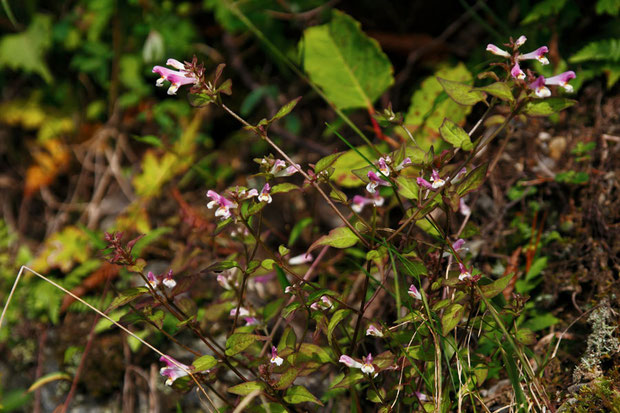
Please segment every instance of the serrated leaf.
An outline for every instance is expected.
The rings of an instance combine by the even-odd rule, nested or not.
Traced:
[[[110,311],[123,305],[128,303],[145,294],[149,292],[148,287],[136,287],[134,288],[130,288],[120,292],[119,296],[114,299],[106,311]]]
[[[377,41],[366,36],[360,27],[360,23],[342,12],[334,11],[330,23],[305,29],[302,45],[304,68],[309,75],[312,81],[321,87],[330,101],[334,103],[339,109],[348,109],[366,107],[372,107],[373,103],[393,82],[393,70],[390,62],[386,55],[382,52]]]
[[[485,99],[482,92],[475,90],[471,85],[456,81],[445,79],[438,77],[437,79],[449,97],[457,103],[466,106],[471,106]]]
[[[251,381],[249,382],[245,382],[232,387],[228,388],[228,392],[242,396],[245,396],[257,390],[264,390],[264,383],[256,381]]]
[[[463,317],[464,309],[463,305],[456,303],[454,303],[446,308],[442,317],[442,334],[445,336],[453,329],[456,327]]]
[[[486,176],[488,166],[487,164],[483,164],[472,171],[460,182],[456,185],[458,195],[462,197],[468,193],[477,189],[483,183]]]
[[[351,312],[350,310],[346,309],[338,309],[333,315],[328,325],[328,329],[327,336],[330,346],[332,345],[333,333],[334,330],[340,322],[346,318]]]
[[[524,106],[523,111],[524,114],[532,116],[549,116],[569,107],[574,105],[577,101],[570,99],[554,97],[543,99],[538,99],[529,102]]]
[[[194,367],[194,371],[196,372],[200,372],[208,370],[212,368],[216,365],[217,365],[217,359],[210,355],[204,355],[193,361],[192,366]]]
[[[512,91],[508,85],[504,82],[496,82],[489,85],[474,89],[477,90],[482,91],[506,101],[512,102],[515,100]]]
[[[445,118],[444,121],[439,129],[440,134],[444,140],[452,145],[456,148],[460,148],[467,151],[471,151],[473,149],[473,145],[469,136],[462,128],[447,118]]]
[[[293,404],[297,404],[307,402],[314,403],[323,406],[323,403],[319,400],[303,386],[293,386],[287,390],[283,398],[287,403]]]
[[[280,193],[285,193],[290,192],[290,191],[299,189],[300,188],[296,185],[291,183],[283,183],[273,186],[273,187],[270,192],[273,195]]]
[[[356,244],[358,240],[357,236],[347,227],[339,227],[330,231],[328,234],[321,237],[311,245],[307,252],[309,252],[321,246],[330,246],[336,248],[342,249],[350,247]]]
[[[232,356],[237,354],[241,352],[250,346],[258,340],[263,340],[264,337],[257,335],[245,333],[233,333],[226,341],[226,347],[225,354],[228,356]]]
[[[512,278],[514,274],[511,273],[507,275],[492,282],[491,284],[480,286],[480,288],[485,298],[490,299],[501,293],[507,286]]]
[[[620,1],[616,0],[597,0],[595,10],[598,15],[606,13],[614,17],[617,17],[620,11]]]
[[[539,20],[546,17],[553,16],[557,15],[564,6],[567,0],[542,0],[536,4],[526,16],[520,24],[528,24]]]

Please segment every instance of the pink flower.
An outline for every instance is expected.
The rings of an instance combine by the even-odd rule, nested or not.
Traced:
[[[166,64],[173,67],[179,71],[172,70],[161,66],[154,66],[152,72],[160,75],[160,78],[156,81],[156,86],[160,87],[164,85],[164,81],[169,81],[171,84],[167,92],[170,95],[175,95],[180,86],[197,83],[198,80],[194,74],[186,70],[184,64],[174,59],[168,59]]]
[[[332,303],[328,296],[324,295],[322,296],[321,296],[320,300],[313,303],[310,307],[311,309],[316,311],[323,310],[327,310],[331,308],[333,304]]]
[[[406,157],[401,163],[394,168],[397,171],[399,171],[412,164],[412,162],[410,158],[408,157]]]
[[[461,263],[459,263],[460,272],[459,279],[461,281],[472,279],[472,276],[469,270]]]
[[[239,285],[238,284],[235,279],[235,275],[233,271],[232,270],[228,270],[221,273],[217,275],[216,279],[219,285],[223,288],[227,290],[231,290],[234,289],[233,284],[235,287]]]
[[[545,46],[543,46],[531,52],[526,54],[520,55],[516,59],[520,61],[523,60],[531,60],[535,59],[539,61],[541,64],[545,65],[549,64],[549,60],[543,55],[548,52],[548,48]]]
[[[355,195],[352,200],[352,204],[351,209],[357,213],[361,213],[361,212],[365,206],[371,204],[377,207],[383,206],[384,200],[382,197],[375,193],[373,197],[371,198],[364,197],[359,195]]]
[[[417,288],[412,284],[411,284],[408,291],[408,294],[412,297],[418,300],[422,300],[422,298],[421,294]]]
[[[244,317],[245,323],[246,321],[246,326],[257,325],[261,324],[260,323],[260,322],[257,318],[253,317]]]
[[[176,282],[173,278],[173,274],[172,270],[168,270],[170,271],[164,276],[161,275],[157,276],[152,272],[150,270],[147,275],[148,284],[155,290],[160,284],[164,284],[168,288],[172,289],[176,286]]]
[[[271,188],[269,184],[270,183],[266,183],[262,189],[260,194],[258,196],[258,200],[261,202],[271,203],[272,202],[272,198],[270,194],[270,190]]]
[[[390,186],[390,184],[386,181],[380,178],[377,174],[377,173],[371,170],[372,171],[369,171],[367,175],[369,179],[369,183],[367,184],[366,189],[369,193],[374,194],[376,191],[377,186],[381,185],[382,186]]]
[[[471,215],[471,211],[470,207],[466,204],[463,198],[462,197],[459,201],[459,212],[463,215],[468,216],[466,215]]]
[[[219,206],[215,212],[215,216],[219,216],[223,220],[230,218],[232,214],[231,213],[230,209],[233,209],[237,207],[237,204],[218,194],[212,190],[207,191],[207,196],[212,199],[207,205],[208,209],[212,209],[215,205]]]
[[[159,359],[160,362],[164,362],[167,366],[160,369],[160,374],[165,377],[167,377],[165,384],[171,386],[176,379],[186,376],[190,373],[187,372],[194,368],[181,363],[169,356],[165,355]]]
[[[239,316],[241,317],[245,317],[250,315],[250,311],[243,307],[240,307],[239,310]],[[233,308],[230,312],[230,316],[233,317],[235,317],[237,313],[237,308]]]
[[[431,177],[431,182],[426,181],[424,178],[420,177],[417,178],[417,184],[428,189],[434,190],[440,188],[445,185],[445,180],[441,179],[437,170],[433,169]]]
[[[492,53],[492,54],[507,58],[511,57],[509,53],[492,44],[488,44],[486,48],[486,50]]]
[[[340,362],[351,368],[356,368],[360,369],[365,374],[372,375],[376,378],[375,367],[373,364],[373,357],[369,352],[368,356],[364,357],[361,363],[346,355],[342,355],[339,359],[339,363]]]
[[[281,366],[283,362],[283,360],[282,358],[278,356],[278,352],[276,347],[274,346],[272,346],[271,356],[270,363],[275,364],[278,366]]]
[[[545,79],[545,85],[558,85],[564,88],[569,93],[573,92],[573,87],[567,83],[567,82],[576,77],[575,73],[572,71],[567,71],[558,75]]]
[[[533,82],[528,85],[529,88],[534,90],[536,95],[541,98],[545,98],[550,96],[551,95],[551,91],[545,86],[545,79],[542,75]]]
[[[462,248],[465,243],[465,240],[461,238],[457,239],[452,245],[452,249],[456,252],[457,252]]]
[[[515,45],[518,47],[522,46],[527,40],[526,36],[522,35],[516,40]]]
[[[390,176],[390,169],[388,165],[391,161],[391,157],[389,156],[385,156],[387,157],[380,157],[378,161],[378,168],[381,173],[386,176]]]
[[[380,330],[373,324],[371,324],[367,327],[366,334],[368,336],[382,337],[384,336],[381,330]]]
[[[155,276],[153,272],[149,271],[147,274],[147,276],[148,284],[154,289],[158,286],[160,282],[158,278]]]
[[[276,177],[286,177],[292,175],[297,172],[298,172],[301,167],[299,164],[291,165],[290,164],[287,168],[287,164],[284,160],[276,159],[268,172]],[[269,164],[270,161],[264,158],[262,162],[264,164]]]
[[[511,74],[513,78],[521,80],[525,79],[526,76],[524,72],[521,70],[519,65],[517,61],[511,70]]]

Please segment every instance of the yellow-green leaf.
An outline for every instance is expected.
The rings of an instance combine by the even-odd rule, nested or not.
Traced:
[[[456,148],[460,148],[467,151],[471,151],[473,149],[473,145],[469,136],[462,128],[449,119],[445,117],[444,121],[439,129],[440,134],[444,140],[452,145]]]
[[[350,247],[356,244],[358,240],[357,236],[347,227],[339,227],[330,231],[328,234],[321,237],[316,241],[312,244],[308,251],[309,252],[320,246],[330,246],[336,248],[342,249]]]
[[[319,400],[303,386],[293,386],[287,390],[283,398],[287,403],[293,404],[297,404],[307,402],[314,403],[323,406],[323,403]]]

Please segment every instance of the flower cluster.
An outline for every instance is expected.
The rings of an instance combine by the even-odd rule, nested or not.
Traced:
[[[549,64],[549,60],[545,55],[548,51],[548,46],[542,46],[531,52],[523,54],[518,52],[519,47],[523,45],[527,39],[525,36],[521,36],[511,45],[513,49],[513,55],[493,44],[488,44],[486,50],[495,55],[510,59],[511,63],[510,74],[515,80],[523,81],[527,78],[526,74],[520,67],[519,62],[529,60],[537,60],[543,65]],[[567,71],[558,75],[548,78],[540,76],[527,84],[528,88],[534,91],[535,95],[541,98],[545,98],[551,96],[551,91],[545,86],[550,85],[556,85],[562,87],[569,93],[573,91],[573,87],[568,82],[576,77],[574,71]]]
[[[173,271],[169,270],[166,274],[156,276],[153,272],[149,271],[147,274],[148,285],[150,285],[153,289],[157,289],[158,286],[162,284],[166,287],[171,289],[175,287],[177,283],[173,278]]]
[[[251,190],[235,188],[237,189],[231,193],[233,199],[232,200],[225,197],[212,190],[207,191],[207,196],[212,200],[206,205],[210,210],[217,206],[215,213],[215,216],[225,220],[229,218],[233,215],[232,211],[238,207],[238,202],[246,200],[255,197],[261,202],[272,203],[272,198],[270,194],[271,188],[270,184],[266,183],[259,194],[258,189],[249,189]]]
[[[156,82],[156,86],[160,87],[163,86],[165,81],[167,81],[171,84],[167,92],[170,95],[175,95],[179,88],[184,85],[194,85],[199,81],[198,77],[191,71],[187,70],[187,65],[175,59],[168,59],[166,64],[178,70],[173,70],[160,66],[154,66],[152,72],[160,75],[160,78]]]
[[[392,170],[397,172],[412,164],[411,158],[407,157],[398,165],[393,165],[393,162],[390,156],[379,157],[375,165],[380,174],[379,174],[373,169],[367,172],[368,183],[366,186],[366,190],[370,195],[368,198],[360,195],[356,195],[353,197],[351,207],[354,212],[360,213],[366,205],[372,205],[376,207],[382,206],[384,203],[384,199],[378,194],[378,186],[392,186],[389,182],[380,176],[388,177],[392,174]]]

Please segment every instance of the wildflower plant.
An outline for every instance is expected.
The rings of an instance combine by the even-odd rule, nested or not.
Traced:
[[[139,239],[124,242],[122,233],[105,234],[107,259],[140,278],[135,287],[121,292],[107,311],[125,307],[165,336],[187,365],[167,355],[160,356],[162,382],[182,391],[197,385],[208,399],[212,409],[225,406],[231,411],[250,404],[255,411],[305,411],[303,404],[323,405],[331,400],[366,399],[381,411],[405,410],[452,411],[481,404],[480,388],[488,377],[503,368],[509,373],[518,406],[525,409],[529,402],[548,408],[552,405],[531,362],[527,338],[532,333],[518,325],[519,309],[501,295],[513,278],[512,272],[496,280],[476,266],[475,258],[464,246],[468,240],[462,229],[476,207],[474,195],[483,184],[490,166],[476,157],[496,139],[509,139],[508,126],[520,118],[552,115],[574,103],[551,90],[559,86],[569,93],[573,71],[546,78],[539,76],[529,64],[534,60],[548,65],[546,45],[522,54],[527,39],[522,36],[501,46],[487,45],[494,61],[476,84],[445,78],[437,79],[448,98],[465,107],[487,107],[472,129],[466,132],[459,122],[446,118],[437,131],[442,140],[424,151],[404,119],[390,107],[378,112],[372,104],[392,82],[389,62],[376,43],[366,37],[353,19],[337,11],[329,24],[308,29],[304,36],[306,75],[293,66],[366,143],[361,149],[332,129],[351,150],[328,155],[313,163],[297,162],[272,137],[270,128],[293,111],[302,98],[292,99],[269,118],[252,123],[227,105],[233,88],[222,63],[211,72],[196,58],[183,62],[168,58],[167,67],[155,66],[156,86],[168,86],[168,95],[181,94],[185,85],[192,107],[210,106],[233,117],[252,137],[265,143],[269,150],[257,160],[251,178],[229,187],[204,188],[204,206],[213,212],[213,246],[221,246],[216,261],[196,272],[171,270],[159,275],[147,269],[149,264],[132,251]],[[291,234],[282,235],[266,224],[267,214],[277,214],[283,204],[315,194],[332,216],[331,228],[316,226],[313,240],[300,251],[292,252],[293,242],[283,246],[282,241],[301,231],[294,222]],[[337,89],[316,63],[317,47],[341,47],[328,38],[340,29],[363,53],[348,50],[347,71],[333,65],[331,77],[343,79]],[[342,111],[359,108],[367,109],[375,138],[367,137]],[[213,289],[213,302],[192,302],[192,277],[206,278]],[[166,329],[163,319],[199,339],[200,350]],[[483,130],[491,115],[496,121]],[[368,63],[368,73],[357,69]]]

